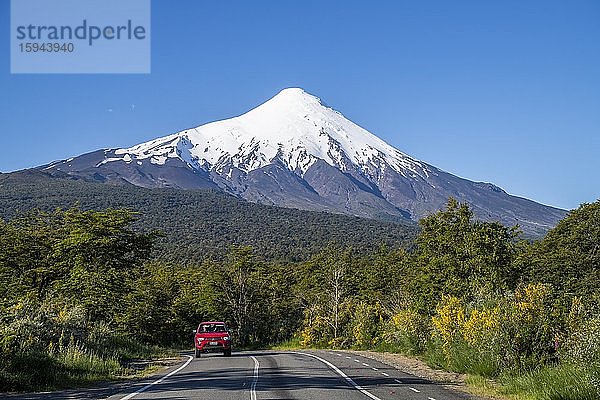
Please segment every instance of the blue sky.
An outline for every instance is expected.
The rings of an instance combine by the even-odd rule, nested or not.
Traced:
[[[298,86],[318,96],[350,118],[404,152],[457,175],[474,180],[493,182],[513,194],[567,209],[600,199],[600,1],[539,1],[233,1],[161,0],[152,1],[152,73],[147,75],[11,75],[9,55],[9,1],[0,0],[0,132],[1,144],[0,171],[5,172],[34,166],[100,148],[128,146],[192,126],[240,114],[275,95],[283,87]]]

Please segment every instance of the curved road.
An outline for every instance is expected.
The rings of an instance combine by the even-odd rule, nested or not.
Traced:
[[[145,382],[124,392],[111,396],[108,400],[191,399],[232,400],[236,399],[267,400],[293,399],[298,400],[328,399],[361,400],[367,399],[378,400],[443,400],[466,399],[466,396],[413,376],[405,374],[385,364],[344,352],[326,351],[277,352],[258,351],[235,353],[229,358],[218,355],[207,355],[198,359],[190,359],[171,370],[171,375],[153,382]]]
[[[7,399],[22,400],[56,400],[60,399],[77,400],[90,399],[129,400],[182,400],[187,399],[234,400],[370,400],[464,400],[472,397],[402,372],[382,363],[346,352],[328,351],[255,351],[233,353],[231,357],[224,357],[220,354],[206,355],[198,359],[185,355],[185,360],[158,376],[131,383],[119,383],[101,387],[45,393],[5,395]]]

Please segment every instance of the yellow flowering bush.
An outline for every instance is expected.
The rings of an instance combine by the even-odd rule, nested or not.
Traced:
[[[422,352],[425,348],[426,343],[430,335],[430,328],[428,320],[414,309],[402,309],[394,313],[388,321],[383,337],[386,343],[390,343],[404,352],[414,354]]]
[[[436,356],[434,361],[457,371],[475,371],[483,375],[495,375],[504,367],[530,368],[552,357],[554,330],[552,308],[549,301],[550,287],[542,284],[530,284],[519,289],[511,296],[498,299],[492,303],[468,305],[461,299],[451,296],[443,296],[436,308],[436,313],[431,319],[433,330],[432,335],[433,347],[439,349],[442,359]]]
[[[324,317],[317,316],[311,320],[310,323],[304,325],[304,327],[301,332],[301,336],[300,345],[306,347],[318,346],[328,339],[327,333],[328,325]]]
[[[518,315],[523,322],[533,322],[544,312],[545,306],[550,294],[550,287],[547,285],[538,283],[536,284],[530,284],[515,291],[514,304],[516,307]]]
[[[352,321],[352,325],[353,343],[355,347],[362,348],[369,348],[376,345],[379,340],[378,333],[379,327],[383,319],[381,308],[379,304],[373,306],[363,302],[358,302],[355,306]]]
[[[499,329],[503,323],[499,306],[487,309],[475,309],[470,312],[468,319],[464,322],[462,333],[465,340],[472,346],[476,346],[483,347],[491,341],[496,341]]]
[[[328,342],[331,338],[329,332],[329,325],[327,320],[323,315],[323,310],[319,307],[315,305],[306,309],[304,313],[305,315],[303,328],[300,334],[300,345],[304,347],[321,346]]]
[[[457,336],[460,336],[466,322],[466,311],[462,300],[453,296],[444,296],[436,308],[436,314],[432,317],[433,333],[434,337],[441,339],[444,349],[450,346]]]
[[[569,314],[567,318],[567,329],[571,332],[577,330],[581,324],[585,321],[586,317],[586,312],[581,297],[577,297],[572,298],[571,303]]]
[[[558,329],[553,312],[553,307],[550,301],[551,289],[549,285],[536,283],[527,285],[516,290],[513,299],[506,307],[506,327],[508,339],[505,350],[504,363],[521,368],[532,368],[552,357],[552,353],[554,349],[554,340]]]

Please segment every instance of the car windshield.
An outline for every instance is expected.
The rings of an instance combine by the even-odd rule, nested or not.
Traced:
[[[224,325],[222,324],[202,324],[200,327],[199,332],[211,333],[212,332],[225,332],[226,330]]]

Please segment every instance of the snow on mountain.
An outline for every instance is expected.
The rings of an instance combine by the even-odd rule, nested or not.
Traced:
[[[122,157],[112,157],[102,162],[127,161],[130,156],[133,160],[150,159],[153,164],[162,164],[170,157],[179,157],[194,168],[214,169],[219,172],[226,166],[232,165],[241,170],[247,172],[269,165],[276,159],[281,160],[289,169],[303,175],[319,158],[343,171],[348,170],[347,159],[368,174],[374,174],[382,165],[389,166],[399,173],[427,176],[429,172],[425,165],[394,148],[379,138],[346,118],[340,113],[322,104],[321,100],[299,88],[289,88],[283,90],[273,98],[243,115],[229,119],[210,123],[129,148],[116,150],[115,154]]]

